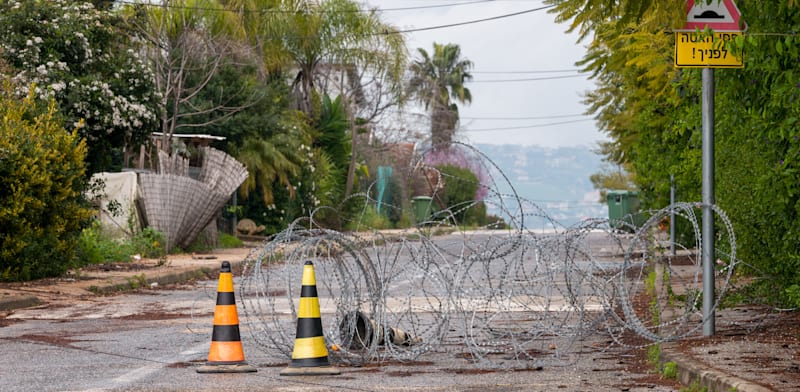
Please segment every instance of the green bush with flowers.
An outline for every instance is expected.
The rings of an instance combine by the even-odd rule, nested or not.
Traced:
[[[126,30],[120,16],[111,11],[97,10],[91,2],[64,0],[45,1],[0,1],[0,56],[9,66],[6,71],[15,85],[15,94],[21,98],[27,94],[29,86],[33,84],[35,97],[44,101],[53,99],[62,115],[63,127],[70,129],[77,128],[79,136],[87,141],[87,171],[91,173],[116,169],[122,164],[111,160],[115,152],[124,146],[137,146],[149,137],[150,132],[159,127],[159,97],[155,90],[153,74],[140,56],[137,40]]]

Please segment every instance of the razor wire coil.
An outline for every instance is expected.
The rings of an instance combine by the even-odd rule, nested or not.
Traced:
[[[696,210],[712,210],[721,229],[716,253],[727,260],[716,271],[719,300],[728,288],[737,263],[735,235],[729,218],[718,206],[679,202],[660,210],[648,211],[650,218],[639,227],[625,226],[615,230],[608,219],[590,219],[569,227],[561,226],[538,205],[515,194],[499,193],[495,178],[502,180],[513,190],[508,178],[487,157],[470,147],[466,149],[495,173],[487,184],[479,184],[488,190],[483,203],[500,210],[513,227],[502,231],[486,227],[468,231],[459,229],[457,217],[477,204],[469,201],[443,210],[410,229],[386,233],[375,231],[348,233],[318,227],[315,217],[319,209],[266,240],[246,258],[240,288],[242,312],[260,349],[279,356],[291,356],[302,266],[307,259],[314,262],[327,342],[333,360],[358,366],[371,361],[411,361],[430,351],[446,351],[469,359],[480,366],[498,368],[528,368],[546,362],[552,364],[573,364],[575,349],[586,336],[605,334],[617,345],[631,347],[683,339],[695,334],[704,321],[699,313],[700,262],[692,249],[703,249]],[[667,241],[657,225],[672,215],[689,225],[694,238],[694,247]],[[526,229],[522,222],[538,220],[545,223],[540,230]],[[377,202],[366,193],[354,195],[366,204]],[[412,165],[415,170],[432,169],[420,161]],[[677,257],[669,253],[671,247],[679,248]],[[448,181],[448,177],[439,175],[436,181]]]

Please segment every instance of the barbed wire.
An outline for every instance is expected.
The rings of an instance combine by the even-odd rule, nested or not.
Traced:
[[[323,228],[315,218],[322,210],[329,214],[338,208],[326,207],[292,223],[287,229],[267,239],[247,257],[239,287],[242,313],[259,348],[279,358],[291,357],[302,270],[307,259],[313,261],[326,341],[333,361],[356,366],[375,361],[411,361],[429,352],[448,352],[488,368],[514,369],[574,363],[586,338],[599,335],[609,337],[608,347],[632,347],[679,340],[695,335],[704,322],[700,303],[702,296],[702,266],[697,254],[703,243],[696,212],[707,206],[699,203],[677,203],[660,210],[644,212],[648,218],[637,226],[620,220],[590,219],[568,227],[560,224],[537,205],[517,195],[510,181],[489,158],[473,147],[454,142],[492,175],[479,185],[487,195],[482,199],[448,206],[419,219],[415,227],[404,230],[344,232]],[[727,291],[737,263],[735,233],[728,217],[715,204],[710,206],[721,229],[716,238],[717,267],[715,273],[718,303]],[[425,163],[425,153],[419,161],[410,163],[409,175],[430,179],[433,200],[444,184],[471,180],[452,178]],[[502,227],[496,222],[469,230],[461,229],[465,212],[488,205],[499,211],[509,227]],[[661,227],[673,214],[683,236],[672,244]],[[378,202],[367,193],[354,195],[346,202],[367,206]],[[511,194],[499,192],[499,181]],[[538,221],[536,230],[525,227]],[[364,229],[367,221],[358,221]],[[384,204],[385,208],[402,208]]]

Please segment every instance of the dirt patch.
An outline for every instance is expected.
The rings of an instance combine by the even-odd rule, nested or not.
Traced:
[[[800,312],[770,312],[768,308],[751,307],[726,310],[718,313],[725,322],[717,322],[714,336],[683,340],[676,345],[681,354],[703,363],[720,371],[761,385],[776,391],[800,391]]]
[[[456,374],[475,375],[491,373],[494,373],[498,370],[490,369],[476,369],[454,368],[445,368],[440,371]]]
[[[24,340],[32,342],[41,343],[60,347],[71,348],[77,348],[71,344],[82,341],[77,339],[72,339],[67,336],[47,335],[29,334],[25,334],[14,338],[16,340]]]
[[[664,386],[669,387],[675,390],[679,390],[684,387],[675,379],[665,378],[656,367],[656,365],[649,356],[649,351],[654,347],[652,342],[633,332],[628,330],[623,333],[620,339],[627,346],[619,349],[618,360],[617,364],[623,366],[625,370],[631,374],[635,374],[642,375],[632,380],[637,384],[632,385],[628,384],[618,386],[624,390],[628,390],[635,387],[653,388],[655,386]],[[631,304],[636,315],[641,319],[647,320],[651,316],[649,310],[649,297],[642,292],[638,292],[631,300]],[[624,318],[624,313],[618,308],[614,310],[617,311],[620,317]]]
[[[162,320],[178,319],[185,318],[190,318],[193,316],[190,314],[179,313],[157,312],[144,312],[120,317],[117,319],[124,320],[143,320],[147,321]]]
[[[391,371],[386,373],[387,376],[394,377],[410,377],[415,374],[409,371]]]
[[[508,360],[524,359],[539,358],[549,356],[553,354],[551,353],[536,349],[529,349],[504,357],[504,358]]]
[[[260,368],[270,368],[287,367],[288,361],[287,362],[281,363],[262,363],[254,364],[255,367]]]
[[[674,256],[666,256],[663,260],[671,265],[676,266],[685,266],[696,265],[700,262],[698,255],[678,255]]]
[[[351,370],[348,370],[348,373],[378,373],[382,372],[382,370],[378,368],[355,368]],[[344,367],[340,365],[336,366],[342,367]]]
[[[84,272],[95,272],[100,271],[104,272],[117,271],[137,271],[153,269],[159,266],[155,264],[147,264],[128,262],[117,262],[115,263],[108,263],[89,265],[83,267],[80,269]]]
[[[6,327],[15,323],[21,322],[23,320],[9,319],[5,317],[9,314],[0,314],[0,328],[5,327]]]
[[[647,348],[631,348],[620,353],[620,360],[619,364],[623,365],[626,371],[632,374],[637,374],[642,375],[632,380],[637,384],[626,384],[623,388],[643,387],[664,386],[669,387],[675,390],[679,390],[684,387],[677,380],[665,378],[662,374],[656,372],[655,365],[649,361],[647,353]]]
[[[435,362],[429,361],[406,361],[390,360],[380,362],[369,362],[357,367],[370,368],[378,368],[388,366],[424,366],[426,367],[435,365]],[[343,367],[347,367],[347,365],[343,364],[337,366]]]

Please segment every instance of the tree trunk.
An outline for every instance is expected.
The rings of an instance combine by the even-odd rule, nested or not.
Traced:
[[[349,120],[349,124],[351,131],[351,154],[346,183],[345,195],[345,199],[350,196],[354,183],[356,159],[357,131],[354,122],[353,115],[351,110],[348,116]]]
[[[431,143],[433,148],[437,149],[440,147],[449,145],[451,143],[454,132],[455,113],[449,110],[442,109],[432,111],[431,126]]]

